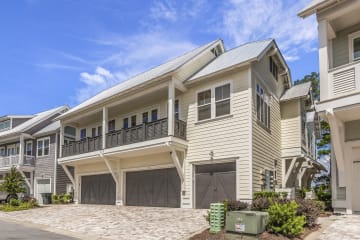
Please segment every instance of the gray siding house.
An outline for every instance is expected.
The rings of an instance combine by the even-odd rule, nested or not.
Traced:
[[[13,115],[0,118],[0,181],[7,174],[11,167],[15,166],[16,168],[26,179],[27,195],[31,195],[38,199],[41,204],[42,202],[41,193],[66,193],[66,183],[70,182],[63,171],[58,171],[57,159],[59,140],[59,131],[60,127],[59,122],[52,122],[52,120],[68,110],[67,106],[62,106],[32,115],[24,116],[19,116]],[[59,178],[61,183],[58,184],[57,178]]]

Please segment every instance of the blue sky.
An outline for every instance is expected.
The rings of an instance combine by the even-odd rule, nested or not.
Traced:
[[[293,81],[313,71],[318,71],[317,44],[317,24],[314,16],[304,20],[297,17],[297,12],[311,0],[239,0],[217,1],[193,0],[176,1],[170,0],[163,1],[151,0],[142,1],[96,0],[60,0],[56,1],[40,0],[23,0],[11,1],[3,1],[0,11],[0,63],[2,67],[0,77],[1,89],[0,100],[3,104],[0,110],[0,115],[15,114],[31,114],[64,104],[73,106],[108,87],[198,46],[219,38],[223,39],[227,50],[245,42],[270,38],[275,38],[292,71]]]

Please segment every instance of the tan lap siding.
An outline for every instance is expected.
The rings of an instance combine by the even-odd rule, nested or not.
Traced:
[[[249,199],[249,129],[248,78],[247,69],[236,72],[230,73],[223,76],[210,79],[205,79],[202,83],[192,87],[190,91],[185,93],[182,97],[181,109],[182,115],[187,120],[187,138],[189,142],[185,167],[185,189],[186,193],[183,197],[183,207],[191,206],[191,202],[194,197],[192,191],[193,174],[192,163],[196,162],[211,163],[210,158],[210,152],[213,151],[213,160],[233,160],[238,159],[237,170],[237,199]],[[218,86],[226,83],[230,81],[232,90],[231,95],[231,115],[202,122],[197,122],[196,115],[197,107],[196,102],[197,92],[209,89],[214,86]]]

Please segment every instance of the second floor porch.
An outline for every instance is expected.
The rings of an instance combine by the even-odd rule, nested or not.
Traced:
[[[62,157],[65,157],[97,151],[104,149],[108,149],[121,146],[128,145],[161,138],[168,137],[168,118],[164,118],[155,121],[141,124],[134,126],[135,127],[124,128],[117,130],[113,130],[105,134],[105,140],[102,135],[92,137],[88,137],[77,141],[70,141],[66,144],[62,145]],[[174,136],[181,139],[186,140],[186,122],[175,118],[174,129]],[[103,147],[104,142],[105,146]]]
[[[10,168],[14,166],[18,166],[35,167],[35,156],[23,155],[25,156],[20,156],[20,154],[16,155],[4,156],[0,156],[0,170],[2,169],[6,169]]]

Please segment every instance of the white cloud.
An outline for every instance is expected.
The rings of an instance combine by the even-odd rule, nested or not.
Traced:
[[[80,79],[85,85],[81,88],[78,91],[76,97],[77,102],[81,102],[85,100],[99,92],[112,86],[118,82],[119,82],[119,79],[106,69],[102,67],[98,67],[95,69],[95,73],[91,74],[87,72],[84,72],[80,73]]]
[[[51,70],[61,69],[62,70],[81,70],[81,68],[74,66],[62,64],[52,63],[44,63],[42,64],[35,64],[35,66],[42,68],[48,69]]]
[[[98,65],[103,66],[111,66],[112,72],[102,67],[96,67],[94,73],[84,72],[80,73],[80,79],[84,84],[77,92],[75,99],[77,103],[81,102],[101,91],[144,71],[157,66],[165,62],[170,59],[182,54],[197,47],[198,46],[187,40],[175,38],[165,32],[149,32],[127,37],[115,36],[113,35],[107,39],[103,39],[99,40],[99,43],[104,42],[111,43],[113,53],[108,55],[102,59],[98,60]]]
[[[275,38],[284,55],[288,61],[292,61],[297,60],[300,52],[304,51],[308,52],[313,50],[316,43],[317,35],[317,25],[314,17],[310,17],[304,20],[298,17],[297,13],[309,0],[290,1],[268,0],[230,0],[222,10],[222,27],[220,31],[230,38],[236,45],[251,41],[269,38]]]
[[[157,20],[161,20],[176,21],[177,19],[177,12],[172,1],[166,0],[168,1],[155,1],[155,2],[150,9],[150,17]]]

